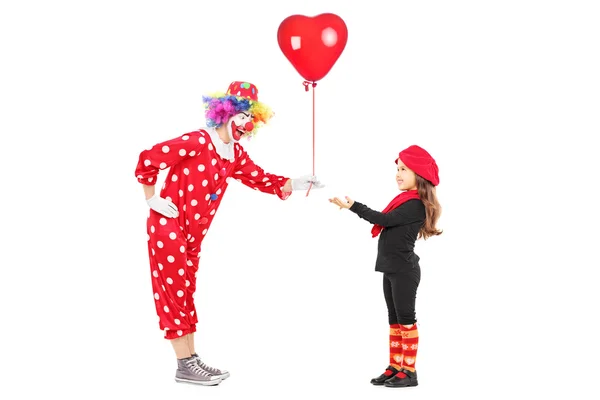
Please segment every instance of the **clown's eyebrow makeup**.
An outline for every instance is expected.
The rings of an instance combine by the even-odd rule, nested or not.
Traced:
[[[250,115],[244,112],[241,113],[243,114],[247,117],[250,117]]]

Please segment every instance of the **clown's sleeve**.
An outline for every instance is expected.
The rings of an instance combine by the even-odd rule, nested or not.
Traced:
[[[138,163],[135,170],[135,176],[140,183],[150,186],[155,185],[159,171],[170,167],[189,157],[192,157],[201,153],[209,139],[205,138],[205,133],[200,131],[194,131],[155,145],[151,148],[140,152]]]
[[[248,155],[246,151],[240,146],[236,151],[236,165],[234,171],[233,177],[243,184],[249,187],[267,194],[274,194],[283,200],[287,199],[291,194],[291,192],[283,192],[282,189],[289,178],[265,172],[263,169],[255,164]]]

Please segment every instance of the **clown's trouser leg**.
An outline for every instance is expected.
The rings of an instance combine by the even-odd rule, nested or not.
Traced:
[[[152,285],[160,329],[164,331],[166,339],[175,339],[196,331],[197,316],[195,310],[193,297],[196,286],[196,280],[195,276],[198,268],[198,260],[199,244],[189,243],[177,219],[165,217],[151,210],[148,220],[148,248],[150,261]]]

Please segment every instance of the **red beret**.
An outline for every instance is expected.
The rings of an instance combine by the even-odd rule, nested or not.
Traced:
[[[427,151],[416,145],[412,145],[400,152],[397,160],[395,161],[397,165],[398,159],[399,159],[410,169],[423,178],[431,182],[435,186],[439,185],[438,167],[435,161]]]

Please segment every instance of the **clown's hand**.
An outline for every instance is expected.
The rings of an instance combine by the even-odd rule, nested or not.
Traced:
[[[155,194],[154,196],[147,200],[147,203],[151,209],[167,217],[172,218],[178,217],[179,213],[176,205],[170,201],[159,196]]]
[[[293,179],[291,181],[292,186],[292,190],[308,190],[311,184],[313,188],[322,188],[325,186],[319,181],[318,181],[317,177],[312,175],[306,175],[299,178]]]

